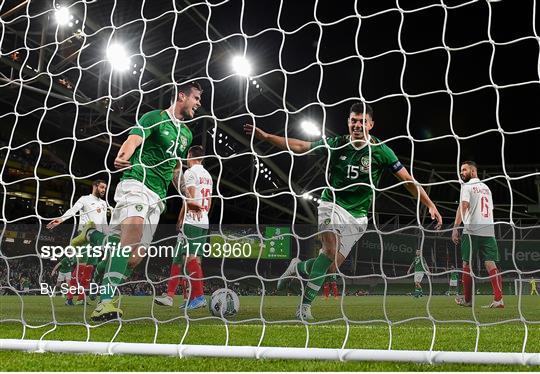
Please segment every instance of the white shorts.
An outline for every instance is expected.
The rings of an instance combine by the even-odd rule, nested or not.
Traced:
[[[415,283],[419,283],[423,280],[424,274],[424,272],[415,272],[414,275],[414,281]]]
[[[120,230],[121,224],[127,217],[140,217],[144,218],[143,231],[141,242],[141,246],[147,247],[152,241],[161,214],[165,206],[160,197],[139,181],[127,179],[129,180],[123,180],[117,185],[114,198],[116,205],[112,213],[111,221],[109,227],[109,232],[115,234],[120,235]]]
[[[65,273],[59,272],[57,279],[57,283],[69,282],[71,279],[71,272],[67,272]]]
[[[366,217],[355,218],[343,208],[336,204],[324,201],[319,204],[318,211],[318,215],[319,231],[323,231],[334,230],[338,232],[340,237],[339,244],[339,251],[346,259],[355,243],[362,237],[367,228],[368,218]]]
[[[458,285],[458,281],[456,280],[450,280],[449,286],[452,287],[457,287]]]

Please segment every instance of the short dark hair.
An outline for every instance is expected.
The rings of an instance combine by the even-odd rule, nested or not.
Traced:
[[[193,90],[197,90],[201,92],[202,93],[203,91],[201,86],[198,82],[194,81],[190,81],[176,86],[176,89],[173,88],[173,90],[171,94],[171,102],[173,103],[178,100],[178,94],[181,92],[188,96],[192,93]]]
[[[361,114],[365,113],[368,114],[373,120],[373,111],[372,107],[368,104],[363,102],[355,102],[350,108],[350,113],[354,113]]]
[[[93,188],[94,186],[98,186],[103,183],[103,184],[107,184],[104,180],[100,179],[96,179],[98,180],[94,180],[92,183]]]
[[[478,164],[477,166],[476,162],[469,160],[465,161],[464,161],[460,164],[463,165],[468,165],[473,167],[477,169],[478,169]]]
[[[195,145],[191,147],[190,147],[187,154],[192,156],[189,158],[201,158],[205,156],[205,153],[203,147],[200,145]]]

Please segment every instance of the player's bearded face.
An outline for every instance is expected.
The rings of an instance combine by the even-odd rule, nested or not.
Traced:
[[[354,113],[354,112],[350,114],[348,121],[349,133],[352,140],[365,140],[374,124],[374,123],[369,115],[361,113]]]
[[[106,189],[107,185],[103,183],[101,183],[96,187],[96,191],[95,195],[102,198],[105,196]]]
[[[461,177],[464,182],[468,182],[471,178],[471,170],[467,165],[463,165],[461,168]]]

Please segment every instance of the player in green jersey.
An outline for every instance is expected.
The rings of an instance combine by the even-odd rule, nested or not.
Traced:
[[[54,276],[58,270],[57,283],[56,281],[55,289],[60,290],[63,283],[70,284],[72,277],[72,273],[74,269],[77,264],[77,258],[73,257],[64,256],[61,261],[58,262],[54,267],[51,272],[51,276]]]
[[[244,125],[244,132],[283,150],[291,150],[296,153],[304,153],[312,150],[314,154],[326,154],[330,157],[327,172],[330,184],[323,192],[318,210],[318,220],[321,233],[322,248],[317,258],[302,262],[297,258],[293,260],[286,271],[278,282],[278,289],[285,288],[290,279],[298,273],[308,279],[302,302],[297,311],[297,318],[304,320],[312,319],[311,304],[318,293],[328,271],[332,273],[339,272],[339,267],[348,255],[351,249],[367,228],[367,215],[373,199],[373,187],[377,186],[383,172],[388,169],[401,181],[412,196],[419,199],[428,209],[432,219],[437,220],[437,228],[442,224],[442,219],[435,205],[430,199],[423,188],[417,184],[390,148],[375,137],[369,134],[374,126],[373,111],[369,105],[359,102],[352,105],[347,122],[349,135],[327,138],[312,142],[270,134],[250,124]]]
[[[181,158],[186,158],[193,136],[185,121],[193,118],[196,110],[200,107],[202,91],[201,86],[194,81],[179,86],[171,106],[165,110],[154,110],[143,115],[136,126],[131,130],[127,139],[122,145],[114,162],[115,167],[124,171],[120,183],[116,186],[115,197],[116,205],[112,214],[110,225],[110,232],[107,236],[94,229],[91,223],[87,224],[80,235],[73,239],[72,245],[104,245],[118,249],[128,248],[130,255],[125,255],[124,251],[111,250],[107,269],[104,275],[101,289],[107,289],[100,296],[100,302],[90,317],[94,321],[104,321],[122,317],[123,311],[114,305],[112,301],[118,285],[122,283],[129,269],[134,269],[140,262],[145,253],[145,249],[150,244],[161,214],[165,208],[164,200],[169,186],[172,181],[178,191],[181,172]]]
[[[408,275],[414,267],[414,278],[415,290],[413,296],[417,298],[423,296],[423,292],[421,282],[425,274],[425,272],[429,270],[425,259],[422,255],[422,251],[417,249],[416,255],[407,272]]]

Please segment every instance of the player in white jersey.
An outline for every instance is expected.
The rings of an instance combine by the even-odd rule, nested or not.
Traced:
[[[79,198],[74,205],[59,218],[52,220],[46,227],[51,230],[66,220],[74,216],[80,212],[78,228],[80,232],[87,222],[91,221],[95,223],[97,230],[105,233],[107,229],[107,210],[108,206],[107,202],[103,199],[106,193],[107,185],[104,180],[95,180],[92,184],[92,193]],[[93,271],[100,259],[87,252],[85,252],[76,258],[77,263],[75,269],[72,274],[73,276],[70,280],[70,288],[79,284],[88,290]],[[68,291],[66,305],[73,305],[73,294]],[[79,293],[77,300],[78,305],[84,303],[85,293]]]
[[[463,262],[463,268],[462,279],[464,296],[456,299],[458,305],[467,307],[472,306],[472,279],[470,273],[470,264],[476,253],[480,253],[490,277],[494,298],[487,308],[504,308],[502,285],[502,278],[499,273],[496,263],[500,260],[498,248],[495,237],[493,215],[493,203],[492,194],[488,186],[478,179],[477,164],[473,161],[464,161],[461,166],[461,176],[464,183],[461,189],[459,206],[457,210],[452,235],[453,242],[457,245],[460,241],[458,227],[463,222],[464,226],[461,244],[461,254]]]
[[[73,216],[80,212],[78,228],[79,232],[88,221],[92,221],[95,223],[98,230],[103,232],[107,226],[107,202],[103,198],[106,192],[107,186],[106,182],[102,180],[95,180],[92,184],[92,191],[89,195],[81,196],[70,209],[67,210],[62,216],[51,221],[46,227],[51,230]]]
[[[194,146],[189,149],[187,160],[188,168],[182,177],[181,190],[186,198],[178,218],[178,227],[184,235],[180,237],[177,247],[175,257],[171,266],[170,277],[167,286],[167,294],[153,299],[157,305],[172,306],[182,272],[187,277],[190,288],[189,301],[183,305],[188,309],[196,309],[206,307],[207,302],[204,296],[203,285],[203,276],[199,254],[203,252],[203,247],[206,242],[209,223],[208,213],[210,209],[213,186],[212,178],[202,164],[205,150],[200,146]]]

